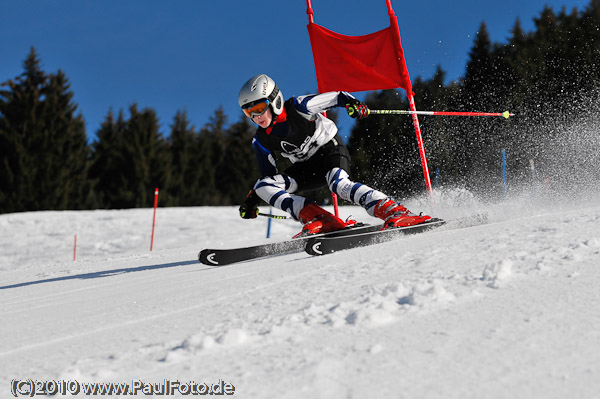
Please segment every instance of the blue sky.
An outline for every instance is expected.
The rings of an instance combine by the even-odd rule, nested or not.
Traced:
[[[250,1],[150,0],[0,0],[0,83],[22,74],[22,66],[31,46],[35,47],[46,72],[64,71],[69,79],[80,111],[86,121],[88,137],[92,140],[109,110],[126,109],[133,103],[156,110],[161,122],[161,131],[167,135],[177,110],[187,110],[190,121],[197,127],[204,126],[219,106],[223,106],[231,124],[242,116],[237,104],[238,89],[251,75],[265,72],[276,80],[285,97],[315,92],[317,87],[307,27],[306,0]],[[526,32],[533,29],[533,21],[547,4],[557,12],[563,7],[584,9],[590,0],[507,0],[503,2],[468,0],[437,0],[420,2],[391,0],[399,23],[408,69],[413,81],[416,77],[431,78],[438,64],[447,72],[448,80],[455,80],[464,73],[469,51],[481,22],[485,21],[493,41],[505,43],[518,16]],[[312,0],[316,23],[345,35],[363,35],[389,26],[385,0]],[[341,115],[339,123],[341,133],[347,133],[354,122],[349,118]],[[365,93],[357,93],[359,98],[364,98]]]

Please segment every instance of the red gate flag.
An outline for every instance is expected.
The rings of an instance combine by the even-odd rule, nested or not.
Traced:
[[[390,11],[390,27],[370,34],[359,36],[349,36],[340,34],[316,24],[309,18],[308,30],[313,53],[319,92],[336,91],[346,91],[353,92],[402,88],[412,95],[412,88],[410,78],[407,70],[395,15]],[[312,14],[312,7],[307,11]]]
[[[361,36],[348,36],[339,34],[314,23],[313,12],[310,0],[307,0],[307,13],[309,18],[308,30],[312,48],[319,92],[338,91],[344,91],[353,92],[402,88],[406,91],[411,112],[416,110],[410,77],[407,69],[400,37],[397,19],[391,5],[391,0],[386,0],[390,23],[389,27],[377,32]],[[426,186],[431,195],[432,190],[426,156],[417,114],[413,112],[412,117],[418,144]]]

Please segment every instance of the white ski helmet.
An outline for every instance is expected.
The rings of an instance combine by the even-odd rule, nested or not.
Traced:
[[[282,113],[284,105],[284,99],[282,93],[274,81],[270,77],[265,74],[259,74],[261,75],[256,75],[249,79],[241,88],[238,97],[238,101],[241,108],[247,108],[255,103],[265,100],[268,100],[275,117]]]

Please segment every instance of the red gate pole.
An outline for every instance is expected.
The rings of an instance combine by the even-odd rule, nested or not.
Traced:
[[[155,188],[154,201],[154,212],[152,228],[151,243],[150,247],[150,251],[154,250],[153,249],[154,234],[155,228],[156,215],[157,205],[158,200],[159,188]]]
[[[426,187],[433,202],[432,189],[425,151],[419,122],[417,114],[413,113],[412,118],[418,143],[419,153],[421,158],[422,166]],[[388,11],[390,22],[394,36],[397,53],[404,52],[401,48],[401,42],[398,23],[391,4],[391,0],[386,0],[386,4]],[[416,111],[411,81],[407,71],[406,79],[405,83],[409,104],[411,111]],[[403,70],[408,71],[405,64],[404,55],[397,57],[399,63],[403,64],[404,66]]]
[[[309,0],[307,0],[307,10],[306,12],[309,18],[309,22],[312,23],[314,23],[314,13],[311,5],[311,1]]]
[[[417,114],[412,113],[412,117],[413,123],[415,129],[422,166],[426,187],[429,194],[433,199],[432,192],[432,188],[426,155],[425,152],[423,141],[421,133],[420,125]],[[414,97],[411,92],[408,96],[409,104],[411,111],[416,111],[416,108],[414,100]]]
[[[332,192],[331,194],[332,196],[332,202],[334,209],[334,215],[339,218],[339,212],[338,199],[336,194]],[[307,9],[306,13],[307,13],[309,19],[309,23],[314,23],[314,13],[311,4],[311,0],[306,1],[307,5]],[[322,113],[325,115],[326,117],[326,113]]]

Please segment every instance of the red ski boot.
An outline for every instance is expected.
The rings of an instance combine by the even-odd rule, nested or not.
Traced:
[[[385,199],[379,201],[376,205],[374,211],[374,216],[384,220],[384,226],[382,230],[393,227],[405,227],[420,224],[432,218],[426,215],[417,215],[413,214],[406,208],[390,199]]]
[[[302,231],[292,238],[296,238],[309,235],[334,231],[343,229],[349,226],[356,224],[356,221],[352,220],[345,221],[328,212],[317,205],[313,203],[305,206],[299,213],[299,221],[304,224]]]

